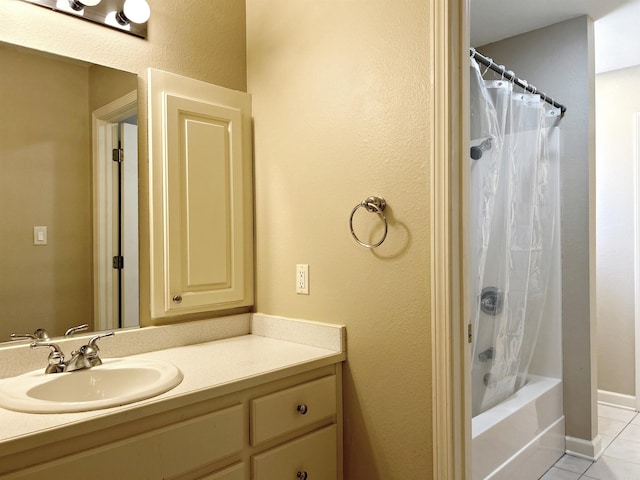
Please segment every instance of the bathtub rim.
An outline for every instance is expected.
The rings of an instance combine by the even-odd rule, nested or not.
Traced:
[[[511,396],[499,404],[472,418],[471,433],[472,440],[478,437],[495,425],[503,421],[525,406],[538,398],[547,391],[562,383],[562,379],[549,377],[545,377],[529,374],[525,385]]]

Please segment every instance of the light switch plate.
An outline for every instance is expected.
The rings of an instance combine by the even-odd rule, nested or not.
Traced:
[[[39,246],[43,245],[47,245],[48,241],[47,234],[47,226],[34,226],[33,232],[34,238],[34,245]]]

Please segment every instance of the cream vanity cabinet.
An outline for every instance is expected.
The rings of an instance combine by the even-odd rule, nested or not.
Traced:
[[[63,442],[44,445],[22,454],[17,461],[33,463],[48,457],[45,463],[0,476],[0,480],[72,479],[86,476],[94,480],[162,479],[185,480],[337,480],[342,478],[341,428],[341,365],[334,364],[171,411],[159,413],[105,429],[92,431],[90,422],[85,425],[84,432]]]
[[[251,109],[250,95],[155,69],[149,69],[148,82],[149,98],[150,214],[151,244],[151,315],[155,318],[219,310],[251,305],[253,301],[253,269]]]

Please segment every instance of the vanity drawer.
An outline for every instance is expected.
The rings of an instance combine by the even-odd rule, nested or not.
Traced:
[[[337,430],[335,424],[309,434],[263,453],[253,457],[253,480],[296,480],[301,479],[316,480],[335,480],[337,476],[337,457],[336,442]]]
[[[197,480],[245,480],[245,471],[244,464],[240,463],[231,467],[215,473],[200,478]]]
[[[296,430],[335,415],[336,411],[336,385],[335,375],[326,377],[255,399],[251,401],[251,445],[257,445],[265,441]]]

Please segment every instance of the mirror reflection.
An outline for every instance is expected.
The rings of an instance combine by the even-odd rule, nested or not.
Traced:
[[[43,328],[52,336],[61,336],[71,327],[87,323],[90,331],[138,325],[137,113],[136,106],[137,75],[0,42],[0,103],[2,110],[0,117],[0,285],[0,342],[9,341],[11,333],[31,333]]]

